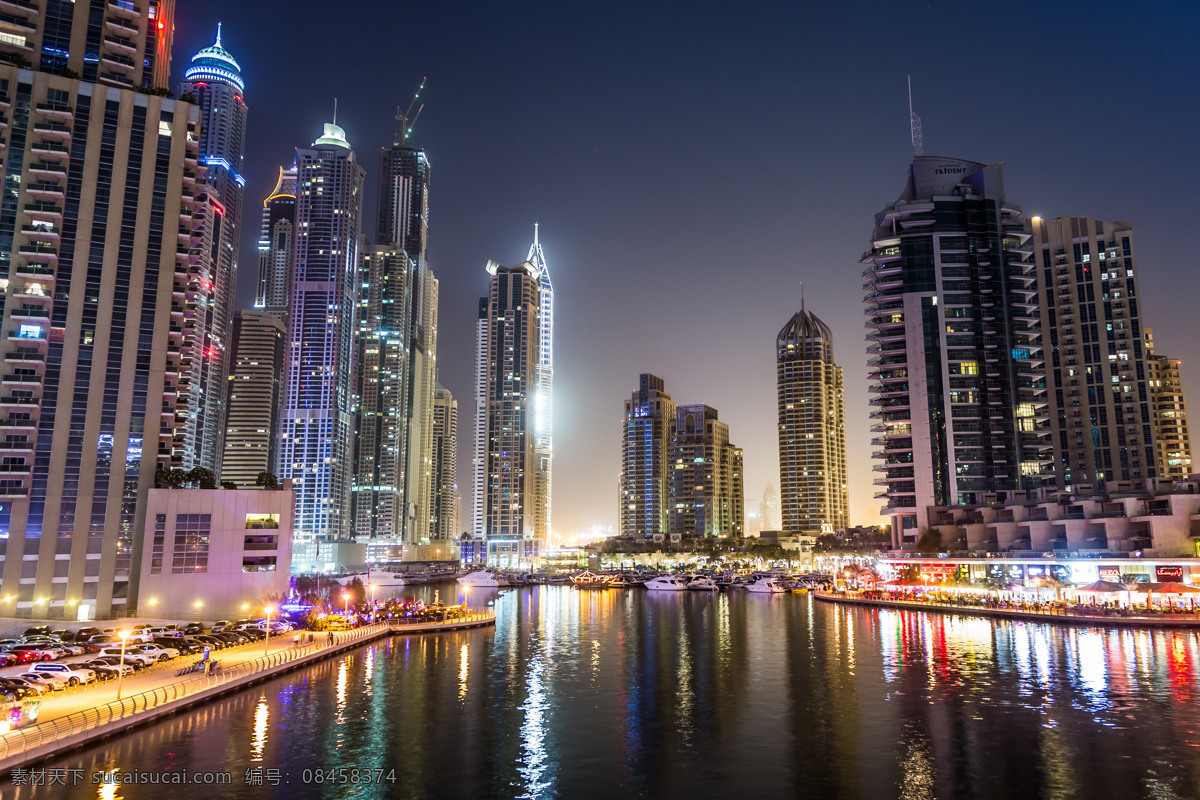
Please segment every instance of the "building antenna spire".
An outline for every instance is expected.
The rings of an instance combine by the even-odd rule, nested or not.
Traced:
[[[335,96],[334,100],[333,117],[333,125],[337,126],[336,125],[337,105],[337,99]]]
[[[419,87],[406,110],[402,111],[397,105],[395,119],[401,123],[397,138],[396,144],[406,144],[418,117],[423,109],[423,102],[417,109],[416,114],[411,116],[413,107],[417,104],[428,78],[424,76]]]
[[[221,26],[222,24],[219,20],[218,27],[215,44],[215,47],[221,47]]]
[[[805,310],[804,285],[804,281],[800,281],[801,304],[801,308],[802,314]]]
[[[920,117],[913,111],[911,81],[911,75],[908,75],[908,91],[910,118],[910,127],[912,144],[914,155],[919,156],[923,155],[923,140],[922,125]]]
[[[535,221],[535,230],[534,243],[535,247],[539,245],[539,223]]]

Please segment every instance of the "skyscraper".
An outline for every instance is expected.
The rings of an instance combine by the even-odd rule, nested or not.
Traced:
[[[482,500],[475,513],[482,518],[475,526],[481,527],[488,541],[488,563],[497,566],[526,566],[535,561],[546,539],[545,500],[537,494],[549,481],[539,475],[533,409],[538,393],[540,333],[540,268],[530,260],[511,268],[489,260],[486,268],[490,276],[483,349],[479,350],[484,394],[479,403],[484,415],[482,485],[475,489]]]
[[[353,526],[355,537],[384,538],[400,536],[404,528],[405,500],[404,495],[407,458],[405,428],[408,416],[409,384],[411,262],[404,250],[394,246],[375,246],[366,250],[360,260],[358,329],[356,337],[357,359],[357,401],[354,446]]]
[[[431,485],[432,400],[436,367],[436,282],[427,264],[430,163],[423,149],[408,143],[406,121],[391,146],[382,150],[380,164],[380,181],[376,244],[401,248],[409,258],[408,319],[406,354],[406,416],[401,431],[406,462],[402,471],[403,483],[400,493],[404,506],[395,534],[408,542],[419,542],[429,537]]]
[[[487,423],[488,380],[489,373],[488,342],[489,297],[482,297],[479,302],[475,328],[476,348],[476,365],[474,379],[475,407],[472,470],[472,519],[471,530],[472,538],[479,539],[485,538],[484,498],[487,485],[487,454],[488,450]]]
[[[1031,246],[1017,207],[1005,200],[1001,167],[942,157],[916,156],[901,196],[877,215],[870,249],[863,255],[872,401],[879,410],[873,443],[884,468],[878,496],[886,501],[882,512],[892,518],[894,546],[912,543],[929,525],[929,507],[980,503],[1006,493],[1044,485],[1052,476],[1041,334],[1037,310],[1037,286]]]
[[[353,323],[357,300],[358,254],[364,173],[341,127],[328,123],[311,148],[296,151],[297,186],[291,291],[288,324],[288,363],[277,475],[292,479],[296,494],[294,569],[301,572],[333,561],[329,546],[321,557],[318,544],[345,541],[349,535],[351,484],[351,434],[353,422]]]
[[[456,540],[459,536],[457,512],[457,404],[451,393],[439,384],[435,388],[433,401],[432,472],[432,487],[433,495],[431,500],[432,518],[430,522],[430,538],[436,540]]]
[[[138,562],[148,494],[158,469],[181,465],[175,439],[187,339],[193,276],[192,249],[199,246],[197,204],[199,109],[184,102],[133,91],[134,87],[167,88],[174,5],[169,0],[139,4],[27,3],[4,12],[27,20],[24,34],[0,40],[0,86],[5,136],[0,149],[4,191],[0,201],[0,275],[5,281],[0,303],[8,335],[0,344],[9,375],[0,399],[0,417],[6,426],[0,456],[5,468],[0,483],[0,590],[6,616],[59,618],[129,612],[136,603]],[[18,70],[32,50],[35,71]],[[47,74],[68,69],[84,78]]]
[[[1057,488],[1080,492],[1111,490],[1114,481],[1141,486],[1156,474],[1153,430],[1131,224],[1127,222],[1109,222],[1083,217],[1065,217],[1048,220],[1036,217],[1028,223],[1041,280],[1039,285],[1046,352],[1047,393],[1051,401],[1050,426]]]
[[[296,170],[294,166],[285,169],[281,166],[275,187],[264,201],[260,225],[258,277],[255,306],[272,314],[286,324],[289,299],[296,198]]]
[[[215,43],[194,55],[179,88],[180,97],[191,96],[201,111],[200,158],[205,167],[206,227],[198,258],[201,262],[197,291],[196,335],[190,360],[188,425],[185,429],[184,466],[198,465],[219,471],[225,422],[227,377],[229,366],[229,335],[237,268],[244,181],[242,170],[247,110],[243,98],[244,84],[237,61],[221,45],[221,28],[218,24]]]
[[[676,420],[676,404],[665,390],[663,378],[643,372],[639,377],[639,387],[624,403],[620,482],[619,535],[624,536],[663,539],[669,533],[670,523],[669,517],[670,505],[668,474],[673,466],[671,458],[671,442]]]
[[[234,482],[241,487],[254,486],[260,472],[273,472],[276,460],[278,419],[282,398],[282,381],[286,332],[284,326],[275,316],[264,311],[247,309],[235,311],[231,332],[231,365],[228,390],[227,432],[224,443],[221,480]]]
[[[779,463],[783,530],[790,534],[817,535],[826,525],[835,530],[848,527],[848,511],[844,402],[842,369],[834,363],[831,330],[815,314],[806,311],[803,306],[779,332],[776,342]]]
[[[1188,428],[1186,406],[1182,386],[1181,361],[1155,353],[1152,328],[1144,328],[1147,370],[1147,382],[1153,422],[1157,477],[1169,481],[1184,481],[1193,474],[1192,450]]]
[[[673,539],[710,536],[741,537],[744,533],[744,513],[743,454],[741,449],[730,444],[728,426],[719,420],[717,409],[705,405],[677,405],[671,441],[670,463],[668,471],[669,513],[669,532]]]
[[[538,486],[535,496],[540,506],[534,511],[544,522],[547,538],[554,536],[551,522],[552,500],[553,419],[553,288],[544,254],[539,239],[539,226],[535,222],[535,235],[526,259],[538,269],[539,293],[539,336],[537,378],[537,389],[533,404],[535,449]]]

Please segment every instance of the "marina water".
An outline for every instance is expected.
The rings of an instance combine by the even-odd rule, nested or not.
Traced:
[[[396,638],[369,646],[40,766],[81,770],[88,782],[47,790],[59,798],[275,797],[562,798],[993,798],[1200,798],[1200,639],[1195,632],[1079,628],[823,604],[808,596],[611,590],[581,591],[562,586],[536,586],[513,590],[456,592],[474,605],[495,602],[496,628]],[[229,772],[232,782],[221,787],[95,784],[91,775],[113,771],[186,771]],[[3,797],[40,797],[37,789],[5,786]],[[437,588],[443,601],[455,599],[453,584]],[[434,587],[406,591],[432,599]]]

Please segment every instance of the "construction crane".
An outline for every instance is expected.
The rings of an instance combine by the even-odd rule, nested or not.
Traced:
[[[395,119],[401,123],[400,130],[398,135],[400,140],[396,144],[406,144],[408,138],[412,132],[413,127],[423,108],[423,102],[417,109],[416,114],[411,116],[413,108],[417,103],[426,83],[427,78],[423,78],[419,87],[406,110],[402,111],[397,105]]]

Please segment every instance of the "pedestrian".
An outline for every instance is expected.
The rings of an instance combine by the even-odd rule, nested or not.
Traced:
[[[334,633],[330,630],[327,640],[329,645],[333,645],[335,641]]]

